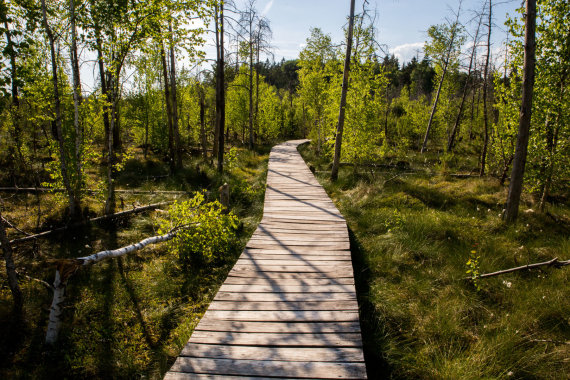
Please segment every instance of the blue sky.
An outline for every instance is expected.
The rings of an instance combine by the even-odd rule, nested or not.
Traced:
[[[273,33],[272,45],[276,60],[296,58],[307,38],[311,27],[319,27],[326,33],[331,35],[335,43],[340,43],[343,38],[342,28],[346,23],[350,4],[349,0],[258,0],[257,9],[269,19]],[[435,0],[369,0],[369,8],[377,12],[378,41],[388,46],[390,52],[396,55],[401,63],[409,60],[421,50],[426,38],[426,31],[430,25],[443,23],[446,17],[452,17],[452,11],[457,10],[458,0],[443,1]],[[495,27],[493,31],[493,50],[498,54],[501,49],[501,43],[505,38],[504,20],[507,12],[514,15],[522,0],[495,0],[493,8]],[[480,10],[484,0],[463,0],[461,20],[465,23],[473,17],[473,10]],[[362,9],[363,0],[356,0],[356,12]],[[467,28],[472,31],[473,26]]]

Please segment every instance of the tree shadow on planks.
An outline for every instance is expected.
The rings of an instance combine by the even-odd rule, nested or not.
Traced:
[[[382,320],[369,298],[371,277],[365,254],[362,247],[358,241],[352,230],[348,227],[354,275],[357,298],[359,307],[360,321],[363,343],[363,349],[368,378],[373,379],[391,378],[392,369],[385,357],[383,350],[388,338],[383,332]]]

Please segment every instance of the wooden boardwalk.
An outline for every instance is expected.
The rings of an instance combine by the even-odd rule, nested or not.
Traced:
[[[305,140],[285,142],[273,148],[269,162],[263,219],[178,358],[164,379],[209,379],[312,378],[325,379],[334,378],[357,379],[366,378],[347,227],[344,219],[307,167],[295,148]]]

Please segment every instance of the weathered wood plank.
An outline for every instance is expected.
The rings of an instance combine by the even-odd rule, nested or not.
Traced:
[[[316,322],[346,322],[358,319],[358,311],[314,311],[310,310],[296,311],[252,311],[246,310],[236,311],[214,310],[207,310],[203,317],[218,320],[251,321],[270,322],[286,321],[289,322],[299,321]]]
[[[267,360],[242,360],[201,358],[179,357],[172,367],[172,371],[178,372],[226,375],[262,376],[270,374],[277,377],[293,377],[319,379],[338,378],[345,379],[366,378],[366,372],[364,363],[346,362],[342,363],[332,362],[300,362]]]
[[[362,347],[361,338],[360,333],[286,333],[276,334],[274,333],[230,332],[195,331],[193,334],[192,342],[198,344],[246,345],[282,347]]]
[[[358,305],[355,300],[345,301],[278,301],[254,302],[232,301],[223,301],[219,300],[209,305],[209,310],[263,310],[267,311],[286,310],[294,311],[301,310],[330,310],[358,310]]]
[[[360,332],[359,321],[341,322],[284,322],[266,322],[244,321],[212,320],[203,319],[194,330],[199,331],[231,331],[269,333],[353,333]]]
[[[265,360],[296,361],[308,362],[312,361],[327,362],[363,362],[363,357],[361,349],[350,347],[297,347],[293,348],[287,347],[258,347],[257,345],[249,346],[199,344],[189,343],[182,349],[181,356],[212,358],[231,358],[236,359]]]
[[[218,292],[214,300],[215,301],[221,300],[254,302],[267,301],[281,301],[302,302],[338,300],[355,300],[357,295],[353,292],[296,292],[280,292],[282,293],[273,292]]]
[[[291,286],[314,285],[354,285],[354,278],[293,278],[291,279],[279,279],[278,283],[282,286],[293,285]],[[232,277],[228,277],[224,283],[226,285],[238,285],[242,284],[253,285],[270,285],[276,282],[276,279],[266,278],[262,278]]]

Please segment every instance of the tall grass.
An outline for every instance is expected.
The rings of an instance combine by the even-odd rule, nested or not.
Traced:
[[[328,162],[318,158],[308,145],[299,148],[306,160],[314,167],[319,179],[346,218],[350,231],[366,359],[370,378],[429,379],[570,379],[570,304],[569,291],[570,269],[546,269],[518,272],[479,281],[480,291],[469,281],[465,281],[468,260],[472,251],[479,257],[479,272],[483,273],[553,258],[570,259],[570,227],[534,211],[533,198],[525,197],[519,222],[511,226],[505,225],[500,217],[507,194],[496,179],[486,177],[461,179],[448,176],[455,169],[451,164],[442,169],[432,158],[416,157],[412,159],[412,173],[395,170],[376,172],[363,168],[342,167],[336,184],[328,180]],[[552,209],[568,218],[570,211],[567,205],[557,204]]]

